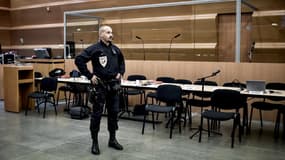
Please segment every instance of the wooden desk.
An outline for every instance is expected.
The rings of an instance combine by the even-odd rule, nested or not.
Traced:
[[[20,112],[23,105],[26,105],[27,99],[27,95],[32,92],[34,91],[34,71],[33,66],[22,66],[10,65],[8,66],[4,66],[4,70],[3,68],[4,74],[4,103],[5,109],[6,111],[15,112]]]
[[[40,72],[44,75],[42,76],[49,76],[49,72],[54,69],[56,68],[60,68],[64,69],[65,67],[64,63],[64,59],[20,59],[19,61],[22,63],[32,63],[35,72]]]

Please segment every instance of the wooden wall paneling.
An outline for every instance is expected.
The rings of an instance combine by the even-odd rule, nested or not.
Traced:
[[[192,12],[192,7],[194,6],[189,5],[187,6],[180,6],[170,7],[152,8],[140,9],[136,10],[132,10],[120,11],[120,16],[126,18],[137,18],[152,17],[169,16],[186,15],[190,15]]]
[[[111,19],[109,20],[121,18],[123,17],[124,19],[137,18],[153,17],[172,16],[183,15],[187,15],[191,14],[192,6],[188,6],[190,5],[186,6],[180,6],[170,7],[152,8],[148,8],[132,10],[116,11],[108,12],[104,12],[90,13],[90,15],[99,16],[105,19]]]
[[[82,31],[84,32],[80,31],[82,32],[74,32],[73,35],[73,41],[78,44],[83,43],[91,44],[97,41],[98,39],[98,32],[96,31]]]
[[[218,28],[219,26],[218,33],[218,47],[219,61],[224,61],[233,62],[235,58],[235,15],[233,14],[223,14],[218,16]],[[241,42],[240,55],[241,59],[239,60],[243,61],[241,62],[246,61],[247,63],[248,59],[247,54],[249,49],[252,42],[252,36],[251,29],[247,29],[247,27],[241,27]],[[244,13],[246,14],[242,14],[242,20],[241,25],[243,26],[250,25],[251,23],[251,13]]]
[[[10,6],[10,0],[0,0],[0,7],[5,7],[9,8]]]
[[[46,5],[42,2],[37,4],[43,4],[43,6],[42,7],[34,8],[23,10],[14,10],[11,12],[12,22],[13,26],[24,25],[22,24],[28,25],[35,24],[35,22],[38,24],[56,23],[64,21],[63,20],[63,16],[62,16],[64,11],[77,10],[89,9],[102,8],[106,8],[110,7],[130,5],[129,1],[122,1],[121,3],[117,3],[117,1],[108,1],[108,3],[107,4],[105,0],[104,3],[103,3],[99,1],[92,1],[90,0],[90,2],[87,1],[83,3],[80,3],[75,5],[69,4],[71,5],[58,5],[54,6],[52,5],[50,6]],[[96,13],[97,16],[105,17],[106,15],[110,15],[114,16],[114,12],[108,12],[104,13]],[[13,7],[19,7],[28,5],[29,4],[28,3],[20,5],[15,6],[16,2],[14,3],[13,1]],[[138,4],[144,4],[148,2],[134,2],[136,3],[132,3],[133,5]],[[46,8],[47,6],[51,9],[48,13],[46,9]],[[155,2],[159,4],[159,1]],[[36,15],[33,13],[37,13]],[[44,18],[41,17],[46,17]]]
[[[10,11],[2,10],[0,10],[0,27],[10,27]]]
[[[121,50],[123,54],[125,59],[130,59],[137,60],[141,59],[139,60],[143,60],[144,56],[144,54],[142,46],[140,47],[142,48],[132,49],[121,49]],[[147,54],[145,56],[146,59],[148,59]],[[146,52],[146,49],[145,50]]]
[[[217,61],[217,55],[216,50],[215,48],[211,49],[201,49],[198,48],[194,49],[171,49],[170,55],[170,59],[172,60],[183,61],[191,60],[192,61]],[[168,52],[169,52],[168,48],[164,48],[166,49],[145,49],[145,56],[146,60],[168,60]],[[144,56],[143,55],[143,49],[122,49],[125,59],[132,60],[143,60]]]
[[[55,2],[64,1],[66,0],[39,0],[41,1],[37,0],[10,0],[11,6],[11,8],[15,8],[28,6],[39,5],[41,4]]]
[[[285,30],[283,25],[284,21],[284,16],[277,16],[271,17],[267,16],[265,17],[254,17],[253,22],[253,29],[252,27],[253,35],[253,39],[257,42],[285,42]],[[279,25],[277,26],[272,26],[272,23],[276,23]]]
[[[272,1],[264,0],[248,0],[246,1],[255,7],[259,10],[279,10],[284,9],[285,3],[285,1],[283,0],[270,0]]]
[[[192,30],[192,34],[194,33],[193,37],[193,41],[197,43],[207,43],[212,42],[216,43],[217,41],[217,26],[216,19],[209,19],[205,20],[192,20],[193,26],[190,27],[190,30]]]
[[[224,3],[214,3],[208,4],[194,5],[193,10],[193,14],[212,13],[217,13],[221,14],[226,13],[235,13],[236,3],[234,2],[226,2]]]
[[[187,50],[185,49],[181,51],[180,49],[176,49],[172,52],[171,53],[171,60],[178,61],[213,61],[217,61],[218,59],[217,55],[216,50],[215,48],[211,49],[203,49],[197,48],[195,49],[189,49]]]
[[[209,20],[192,20],[165,22],[158,22],[127,24],[122,24],[122,32],[126,32],[126,36],[123,39],[123,43],[135,42],[139,41],[134,36],[139,36],[143,38],[146,43],[154,43],[159,41],[161,43],[169,43],[172,37],[179,33],[182,35],[174,40],[179,43],[192,42],[201,42],[205,43],[212,42],[217,42],[217,28],[215,19],[211,19]]]
[[[274,63],[285,63],[285,49],[257,49],[254,51],[253,58],[253,62],[256,62],[271,63],[269,62]]]
[[[88,43],[88,44],[96,42],[98,39],[98,25],[87,25],[81,26],[79,21],[79,25],[77,26],[73,26],[67,27],[67,40],[74,41],[74,42],[79,44],[84,43]],[[96,22],[96,20],[92,19],[92,21]]]
[[[50,11],[46,11],[46,5],[45,7],[35,8],[30,9],[22,10],[11,11],[11,22],[12,26],[31,25],[40,24],[59,23],[63,23],[63,11],[60,6],[56,6],[50,7]]]
[[[219,61],[234,61],[235,45],[235,17],[232,15],[218,15],[218,35],[219,33],[218,40],[218,45]]]
[[[41,44],[63,44],[63,28],[45,28],[43,29],[38,29],[20,30],[14,30],[11,35],[11,40],[13,45],[22,45],[20,42],[20,38],[23,38],[24,45]]]
[[[127,24],[123,24],[122,28],[122,32],[126,33],[125,34],[123,38],[123,43],[135,43],[140,42],[139,40],[134,37],[138,36],[142,38],[143,38],[144,42],[147,43],[158,43],[156,42],[165,43],[169,43],[172,37],[179,33],[182,35],[176,39],[175,38],[175,42],[182,42],[187,40],[183,38],[183,36],[187,37],[187,35],[183,33],[189,29],[185,29],[188,25],[189,27],[189,22],[159,22],[155,23],[145,23]]]
[[[0,36],[1,34],[0,39],[0,43],[2,46],[3,49],[4,45],[10,45],[10,35],[11,31],[7,30],[0,30]]]
[[[37,5],[43,5],[47,6],[48,5],[52,6],[57,5],[72,6],[71,10],[77,10],[91,8],[93,7],[100,8],[111,6],[115,7],[125,5],[136,5],[140,4],[157,3],[170,2],[174,2],[170,0],[157,0],[154,2],[153,0],[135,1],[125,0],[121,0],[119,4],[118,1],[114,0],[110,0],[106,1],[102,0],[86,0],[82,1],[74,0],[69,0],[68,2],[65,0],[40,0],[42,1],[34,0],[11,0],[11,7],[13,8],[17,8],[21,7],[21,8],[33,6]],[[89,6],[92,4],[97,4],[93,6]],[[178,1],[185,1],[183,0],[175,0]]]

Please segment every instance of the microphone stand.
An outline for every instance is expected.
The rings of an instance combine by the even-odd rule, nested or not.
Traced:
[[[145,52],[144,41],[141,37],[137,36],[136,37],[136,38],[142,41],[143,51],[143,59],[146,60],[146,58],[145,55],[146,57]]]
[[[141,39],[143,47],[143,59],[146,60],[145,49],[144,45],[144,41],[141,37]]]
[[[170,61],[170,53],[173,39],[177,38],[182,34],[179,34],[175,35],[175,36],[171,38],[170,44],[168,52],[168,61]]]
[[[204,92],[205,81],[206,79],[212,77],[216,76],[219,72],[215,72],[210,75],[199,78],[197,80],[201,81],[202,88],[201,93],[204,94],[205,90]],[[200,123],[200,127],[199,125],[198,130],[191,135],[190,138],[191,139],[200,132],[200,129],[202,129],[202,125],[204,124]],[[202,96],[201,98],[202,104],[204,101],[204,96]],[[203,110],[201,106],[201,113],[202,113]],[[201,115],[201,119],[200,122],[202,122],[202,115]],[[203,130],[206,131],[208,130]]]
[[[170,45],[168,53],[168,61],[170,61],[170,53],[172,42],[174,38],[175,37],[173,37],[170,42]]]

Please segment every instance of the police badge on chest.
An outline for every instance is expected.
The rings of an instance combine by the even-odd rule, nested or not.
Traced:
[[[99,59],[99,63],[100,63],[102,67],[106,67],[107,63],[107,56],[100,56]]]

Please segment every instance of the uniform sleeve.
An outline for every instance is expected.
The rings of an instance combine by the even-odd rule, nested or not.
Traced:
[[[76,56],[75,61],[75,63],[80,72],[90,80],[93,76],[93,74],[88,70],[87,66],[87,62],[89,62],[90,61],[92,57],[92,53],[90,48],[88,48],[84,50],[80,55]]]
[[[122,75],[124,75],[125,71],[125,60],[123,55],[121,51],[120,50],[119,59],[119,73]]]

